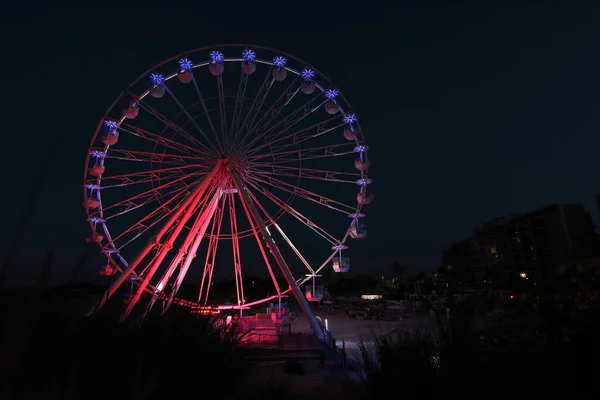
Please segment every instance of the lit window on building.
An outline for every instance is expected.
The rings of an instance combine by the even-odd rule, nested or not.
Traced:
[[[489,248],[490,254],[495,255],[497,254],[497,250],[496,246],[492,246]]]

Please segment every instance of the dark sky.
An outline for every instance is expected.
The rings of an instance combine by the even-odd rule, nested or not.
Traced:
[[[468,235],[474,227],[497,216],[559,202],[583,203],[597,220],[593,197],[600,188],[599,158],[600,94],[600,10],[591,6],[539,6],[489,7],[445,6],[420,2],[375,7],[321,4],[313,8],[279,2],[261,8],[256,1],[240,7],[233,3],[221,6],[190,5],[138,6],[9,6],[3,10],[1,82],[3,126],[1,236],[10,239],[26,193],[52,140],[61,135],[62,144],[53,162],[21,256],[33,260],[50,247],[55,247],[64,277],[82,251],[88,230],[80,203],[85,154],[93,131],[108,105],[133,79],[156,63],[181,51],[221,43],[248,43],[277,48],[300,57],[323,71],[347,97],[359,117],[371,151],[376,200],[368,210],[369,239],[355,248],[355,270],[384,275],[395,258],[413,269],[437,267],[442,248]],[[95,275],[95,265],[81,274],[85,278]]]

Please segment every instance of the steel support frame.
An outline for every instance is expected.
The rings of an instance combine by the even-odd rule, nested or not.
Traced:
[[[257,223],[261,231],[267,247],[270,249],[278,265],[286,280],[302,310],[320,341],[325,341],[325,336],[323,330],[317,321],[313,312],[297,284],[286,262],[272,236],[269,232],[263,219],[234,168],[228,163],[228,167],[234,182],[242,199],[247,205],[250,211]]]

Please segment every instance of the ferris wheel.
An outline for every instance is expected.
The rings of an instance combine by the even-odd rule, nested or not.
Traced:
[[[362,207],[374,200],[369,187],[367,146],[357,118],[346,100],[335,86],[314,68],[291,55],[258,46],[227,45],[193,50],[157,64],[131,84],[108,109],[94,133],[87,155],[84,176],[84,205],[92,232],[89,241],[97,242],[108,260],[100,272],[113,280],[98,306],[102,306],[122,286],[129,285],[123,319],[128,317],[135,307],[144,305],[146,312],[159,303],[166,307],[173,303],[190,307],[246,308],[292,293],[310,319],[315,320],[305,300],[315,300],[314,286],[303,296],[298,286],[314,278],[330,264],[336,272],[347,272],[349,267],[348,238],[361,239],[367,235]],[[273,282],[273,295],[258,299],[246,299],[244,283],[244,266],[262,264]],[[216,304],[211,295],[213,272],[226,269],[235,280],[235,304]],[[196,270],[200,289],[191,296],[183,296],[180,291],[185,278],[191,270]],[[239,249],[241,240],[252,241],[259,259],[247,260]],[[304,242],[310,242],[311,257],[305,257],[292,240],[290,230]],[[290,256],[306,270],[298,279],[291,273]],[[276,278],[280,274],[287,280],[288,288],[281,287]],[[227,263],[217,254],[227,248]],[[284,256],[283,246],[287,248],[290,255]]]

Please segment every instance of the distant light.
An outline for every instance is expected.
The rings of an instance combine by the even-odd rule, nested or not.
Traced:
[[[368,150],[369,148],[368,146],[364,145],[358,145],[360,146],[356,146],[354,149],[355,152],[363,152]]]
[[[308,81],[312,80],[315,76],[315,71],[309,68],[304,68],[301,73],[301,75],[304,80]]]
[[[347,215],[349,216],[348,217],[353,219],[357,218],[361,218],[365,217],[365,214],[363,213],[352,213]]]
[[[151,73],[150,75],[150,79],[152,83],[153,86],[158,86],[164,83],[164,78],[162,75],[155,73]]]
[[[101,186],[96,184],[86,184],[86,188],[90,190],[100,190],[101,188]]]
[[[357,184],[362,186],[363,185],[368,185],[373,182],[373,180],[369,178],[361,178],[356,181]]]
[[[224,54],[218,51],[212,51],[210,54],[210,58],[213,63],[218,63],[223,62],[224,58]]]
[[[519,273],[520,278],[524,278],[525,279],[527,278],[527,274],[524,272],[520,272],[522,273]]]
[[[361,295],[361,299],[366,300],[377,300],[382,299],[383,296],[381,295]]]
[[[278,67],[280,68],[285,66],[287,63],[287,61],[285,57],[281,56],[276,56],[273,60],[273,64]]]

